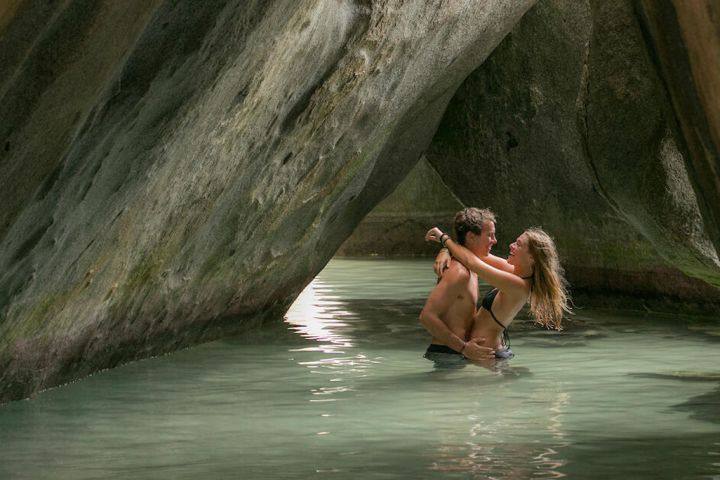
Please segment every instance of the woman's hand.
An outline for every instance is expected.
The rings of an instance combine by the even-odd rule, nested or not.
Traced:
[[[437,255],[434,262],[433,268],[438,278],[442,277],[445,269],[449,268],[449,265],[451,257],[447,249],[441,249]]]
[[[439,228],[435,227],[433,227],[426,233],[425,238],[426,241],[431,241],[440,242],[442,237],[443,233]]]

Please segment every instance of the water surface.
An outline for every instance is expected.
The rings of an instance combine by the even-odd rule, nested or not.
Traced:
[[[526,320],[516,320],[511,327],[514,360],[492,371],[472,365],[459,369],[437,369],[421,356],[429,338],[416,319],[434,280],[429,260],[334,259],[303,293],[284,318],[255,332],[97,374],[92,377],[0,408],[0,479],[85,479],[104,478],[153,479],[235,478],[252,479],[319,478],[405,479],[440,478],[516,479],[547,478],[720,479],[720,320],[640,313],[580,310],[562,334],[539,329]]]

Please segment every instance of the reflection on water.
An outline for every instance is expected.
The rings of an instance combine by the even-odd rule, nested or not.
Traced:
[[[436,369],[422,356],[429,339],[416,318],[434,282],[429,261],[334,260],[297,300],[283,320],[260,331],[99,374],[75,384],[44,393],[33,400],[0,407],[0,478],[51,478],[65,479],[106,478],[330,478],[337,479],[408,478],[517,479],[540,478],[720,478],[720,427],[717,416],[720,387],[720,351],[715,333],[718,321],[641,314],[580,311],[562,334],[537,329],[527,320],[512,325],[514,360],[493,371],[473,365],[458,370]]]
[[[557,469],[566,463],[557,453],[567,445],[561,419],[569,395],[554,388],[535,393],[547,410],[533,413],[533,421],[541,425],[553,440],[552,444],[527,445],[509,440],[506,433],[514,428],[503,415],[491,414],[499,406],[506,412],[521,410],[523,401],[519,400],[510,401],[499,396],[502,404],[486,409],[468,402],[467,398],[452,392],[460,385],[447,385],[451,390],[439,406],[436,394],[424,392],[426,381],[452,382],[451,372],[432,370],[423,375],[403,376],[393,379],[391,386],[421,382],[418,388],[396,394],[410,398],[405,408],[418,408],[430,412],[441,411],[444,415],[430,414],[427,419],[414,418],[415,422],[429,426],[437,438],[432,447],[423,451],[428,470],[446,476],[451,474],[484,478],[499,474],[505,478],[527,478],[538,475],[553,478],[565,476]],[[329,280],[322,275],[307,287],[291,308],[285,319],[292,330],[307,339],[316,342],[315,346],[291,349],[295,352],[320,352],[332,355],[310,361],[299,361],[298,364],[309,368],[311,374],[332,375],[330,381],[341,383],[336,386],[311,388],[312,402],[331,402],[350,399],[346,393],[369,390],[355,385],[359,378],[368,378],[373,365],[383,365],[383,356],[372,359],[361,353],[351,354],[351,347],[371,343],[376,346],[394,345],[397,337],[410,334],[419,338],[427,336],[418,328],[415,318],[421,305],[421,299],[404,309],[396,303],[398,298],[381,301],[380,312],[368,312],[378,292],[369,293],[375,285],[349,279],[357,288],[350,294],[347,284],[332,276],[334,272],[332,263],[327,272]],[[394,317],[405,317],[406,321],[385,333],[372,323],[385,320],[390,311]],[[447,406],[463,411],[462,427],[447,418]],[[502,362],[503,367],[486,372],[496,377],[513,369],[507,362]],[[365,327],[374,330],[370,336],[358,331],[360,322],[366,323]],[[416,367],[423,367],[418,351],[412,360]],[[414,415],[398,412],[394,421]],[[338,467],[321,471],[338,473],[344,470]],[[336,433],[329,429],[317,435],[330,435]],[[370,261],[365,265],[371,268],[381,264]],[[369,273],[358,278],[371,279],[373,274]],[[527,367],[515,367],[527,374]],[[424,292],[433,287],[428,281]],[[378,381],[374,380],[372,390],[376,390]],[[326,418],[337,414],[323,413]]]
[[[320,351],[326,353],[336,352],[339,347],[352,347],[351,339],[343,334],[351,326],[341,320],[345,317],[352,316],[351,312],[344,310],[338,296],[331,295],[326,288],[322,288],[322,282],[316,280],[307,287],[298,297],[286,315],[286,322],[291,325],[291,329],[307,339],[317,341],[318,345],[292,350],[296,351]]]

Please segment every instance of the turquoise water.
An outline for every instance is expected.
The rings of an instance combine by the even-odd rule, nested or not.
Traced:
[[[0,479],[193,479],[197,478],[294,479],[403,479],[444,478],[513,479],[545,478],[720,479],[720,320],[619,312],[579,311],[566,330],[560,334],[535,328],[526,320],[517,320],[511,328],[515,359],[493,371],[471,365],[462,369],[440,370],[421,357],[428,339],[416,318],[434,281],[429,260],[334,260],[300,296],[284,319],[255,332],[94,375],[76,383],[42,393],[33,399],[0,406]]]

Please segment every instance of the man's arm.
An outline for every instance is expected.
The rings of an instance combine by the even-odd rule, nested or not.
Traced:
[[[467,281],[467,272],[457,268],[452,268],[447,270],[430,294],[420,314],[420,322],[431,335],[457,352],[461,352],[465,346],[465,340],[452,332],[441,318],[449,309],[452,303],[460,292],[460,288],[463,281]]]

